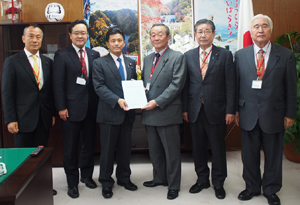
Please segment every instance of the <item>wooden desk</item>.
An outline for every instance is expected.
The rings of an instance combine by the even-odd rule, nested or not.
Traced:
[[[44,148],[37,157],[30,157],[10,176],[2,183],[0,185],[0,204],[3,205],[41,205],[39,204],[48,205],[53,205],[53,192],[52,171],[51,156],[54,148]]]

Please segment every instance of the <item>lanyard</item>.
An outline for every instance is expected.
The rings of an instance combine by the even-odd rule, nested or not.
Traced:
[[[167,47],[160,57],[157,63],[156,64],[155,66],[153,62],[152,67],[151,74],[149,76],[150,80],[151,78],[153,73],[160,60],[168,48],[170,46],[167,46]],[[153,59],[153,61],[154,61],[154,60]]]
[[[212,51],[212,47],[211,50],[209,52],[206,56],[204,60],[200,59],[202,60],[202,66],[200,66],[200,71],[202,71],[203,67],[204,69],[205,63],[208,57]]]
[[[266,54],[267,54],[268,49],[270,45],[270,43],[269,41],[265,54],[264,53],[263,58],[260,64],[259,64],[257,56],[257,54],[255,54],[255,56],[257,64],[257,76],[260,76],[261,74],[261,68],[264,62]]]

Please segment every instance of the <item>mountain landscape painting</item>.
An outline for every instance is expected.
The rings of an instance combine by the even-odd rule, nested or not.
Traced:
[[[109,28],[117,26],[124,31],[125,37],[125,41],[126,43],[122,53],[128,56],[139,56],[139,46],[138,23],[137,0],[94,0],[90,0],[88,11],[85,8],[85,18],[88,23],[89,27],[89,39],[90,47],[94,49],[99,51],[102,56],[108,53],[106,45],[105,37],[107,32]],[[83,0],[88,2],[89,0]]]

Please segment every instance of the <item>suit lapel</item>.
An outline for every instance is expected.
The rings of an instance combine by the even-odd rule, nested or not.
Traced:
[[[248,65],[249,66],[245,66],[249,69],[252,76],[252,78],[256,79],[257,77],[256,67],[255,63],[254,50],[254,46],[252,45],[248,47],[247,46],[246,55],[246,60],[248,61],[244,63]]]
[[[167,49],[160,59],[156,66],[156,67],[151,78],[151,83],[152,85],[155,81],[158,75],[164,67],[168,60],[169,60],[169,56],[170,48],[167,48]],[[153,53],[151,68],[152,69],[153,62],[154,58],[154,54]]]
[[[195,72],[197,75],[197,79],[201,79],[200,80],[202,83],[202,78],[200,70],[200,66],[199,53],[199,47],[198,47],[194,49],[193,52],[192,57],[194,64],[194,66],[192,66],[196,69],[195,71],[197,72]]]
[[[149,55],[145,57],[145,61],[143,62],[145,62],[143,70],[144,81],[147,83],[149,82],[149,77],[151,73],[153,62],[154,57],[155,53],[153,53],[149,54]]]
[[[91,51],[90,49],[86,48],[86,51],[88,59],[88,63],[89,75],[93,74],[92,73],[92,69],[93,65],[94,55]]]
[[[122,79],[118,69],[113,59],[109,53],[106,57],[105,55],[106,60],[106,64],[107,66],[111,71],[114,75],[118,81],[121,81]]]
[[[265,72],[265,74],[263,76],[262,80],[263,80],[268,77],[273,70],[273,69],[275,66],[275,65],[279,59],[280,57],[280,53],[278,49],[274,46],[274,45],[273,43],[271,47],[271,51],[269,57],[269,58]]]
[[[210,58],[210,59],[207,70],[205,76],[204,80],[205,80],[207,75],[209,75],[209,74],[213,68],[215,63],[219,56],[219,53],[220,49],[216,47],[213,45],[212,44],[213,48],[212,46],[212,52]]]
[[[132,72],[133,65],[130,64],[132,63],[130,63],[128,58],[124,56],[123,55],[124,60],[125,68],[126,66],[127,79],[125,80],[131,80],[131,76],[132,76],[131,72]]]
[[[76,52],[74,48],[72,47],[74,46],[70,46],[69,48],[68,46],[68,53],[70,57],[70,58],[74,63],[75,67],[77,68],[80,73],[82,73],[82,65]]]
[[[38,87],[36,81],[31,65],[24,51],[23,50],[20,54],[20,64],[28,74],[34,83],[35,83],[36,87]]]
[[[86,53],[88,60],[88,76],[89,76],[87,80],[89,84],[89,82],[92,82],[92,71],[93,73],[92,69],[93,65],[94,55],[91,51],[90,49],[86,48]]]
[[[50,73],[49,72],[49,63],[47,59],[46,61],[46,59],[41,53],[40,55],[42,64],[43,76],[43,81],[44,83],[42,88],[42,90],[44,86],[47,82],[45,81],[47,80]]]

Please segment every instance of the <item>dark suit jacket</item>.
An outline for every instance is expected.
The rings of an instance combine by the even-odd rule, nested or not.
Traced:
[[[87,55],[88,59],[89,75],[86,85],[80,85],[76,83],[77,77],[81,77],[82,73],[82,65],[76,52],[72,45],[63,50],[60,50],[55,53],[53,69],[53,90],[56,109],[59,111],[67,108],[69,115],[68,121],[82,121],[87,114],[89,107],[90,113],[96,120],[96,112],[97,108],[98,98],[94,90],[92,83],[92,74],[93,60],[100,57],[99,53],[88,48],[86,48]]]
[[[51,85],[52,60],[50,58],[40,55],[42,64],[44,84],[41,90],[38,89],[37,83],[29,61],[24,51],[20,52],[7,58],[4,63],[2,81],[2,95],[5,123],[16,122],[17,120],[20,132],[32,132],[37,126],[40,114],[46,129],[50,129],[52,125],[52,116],[55,116]]]
[[[271,50],[268,62],[262,81],[262,89],[252,89],[252,81],[257,79],[256,69],[253,46],[247,47],[236,52],[235,57],[235,63],[237,72],[238,90],[238,106],[240,125],[242,128],[248,131],[252,130],[258,121],[261,128],[265,133],[271,134],[281,132],[284,130],[284,117],[296,118],[296,105],[297,101],[296,97],[297,87],[296,88],[297,78],[295,60],[293,52],[286,48],[271,43]]]
[[[117,67],[113,59],[109,53],[108,55],[100,58],[94,61],[93,70],[93,82],[95,90],[99,98],[97,118],[97,122],[102,123],[116,125],[123,124],[125,117],[125,110],[121,109],[117,101],[120,98],[124,98],[122,86],[121,81],[122,81],[121,76]],[[133,79],[137,79],[136,68],[135,61],[130,58],[124,56],[124,60],[127,74],[127,80]],[[133,123],[135,119],[135,110],[128,111],[128,113],[130,122]]]
[[[191,50],[185,53],[187,64],[187,68],[188,72],[187,79],[182,95],[183,101],[183,112],[188,112],[189,121],[193,123],[196,121],[202,105],[201,100],[203,96],[205,107],[204,105],[204,110],[208,119],[211,124],[225,124],[225,114],[235,114],[236,110],[236,75],[233,62],[233,57],[230,51],[213,45],[212,51],[206,74],[203,81],[200,70],[199,53],[199,47]]]
[[[178,124],[182,123],[182,114],[180,94],[185,82],[186,76],[186,61],[184,55],[179,52],[167,48],[164,54],[161,58],[156,67],[151,79],[151,83],[150,90],[146,92],[147,99],[148,101],[155,100],[159,106],[152,110],[143,110],[142,115],[142,123],[146,125],[155,126],[164,126]],[[144,63],[142,75],[142,78],[144,82],[144,86],[146,87],[152,68],[153,61],[154,57],[154,52],[144,58]]]

